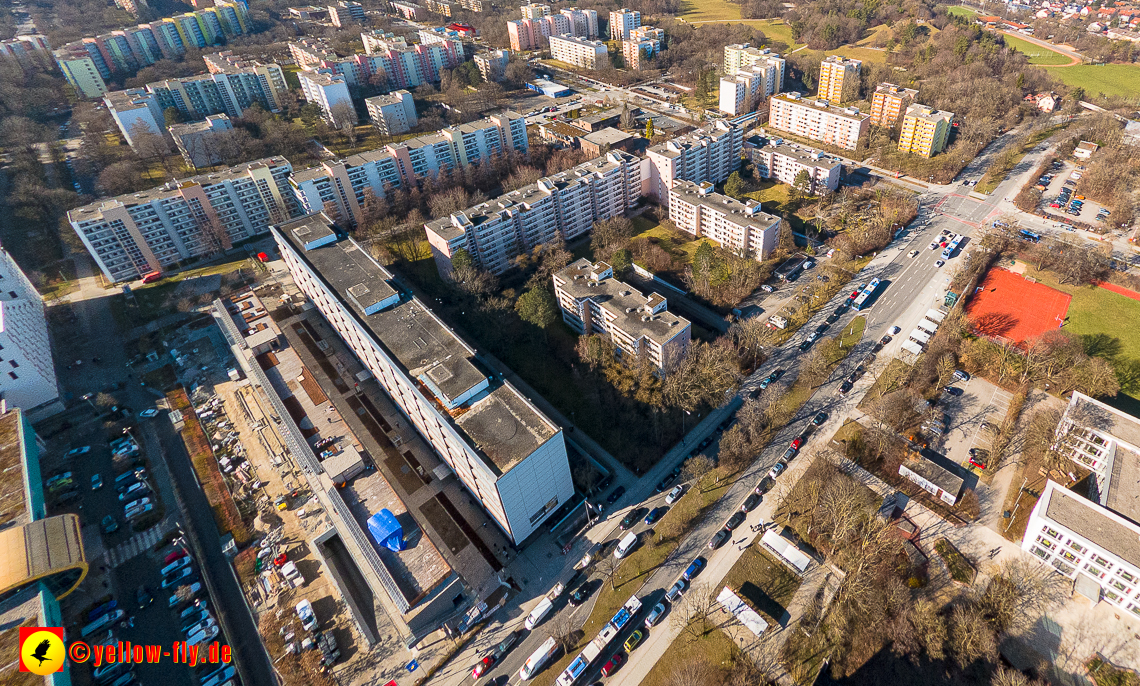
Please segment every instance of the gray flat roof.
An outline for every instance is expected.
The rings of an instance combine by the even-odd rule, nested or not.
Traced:
[[[766,229],[780,222],[780,218],[759,210],[759,203],[752,205],[748,205],[725,195],[711,192],[703,195],[699,193],[699,186],[691,181],[679,181],[670,190],[677,193],[685,201],[691,204],[706,206],[719,212],[727,213],[732,222],[743,225],[749,225],[761,229]],[[756,211],[749,210],[756,207]]]
[[[615,278],[611,277],[595,281],[591,277],[595,266],[586,258],[581,258],[557,273],[560,288],[576,299],[589,298],[616,316],[616,322],[622,330],[634,337],[644,336],[662,344],[670,340],[690,326],[689,320],[672,313],[666,309],[650,317],[648,321],[643,320],[652,308],[664,300],[659,294],[651,293],[648,297],[635,288]],[[597,284],[591,288],[590,283]]]
[[[365,314],[365,306],[350,291],[365,283],[370,291],[397,293],[390,283],[394,276],[365,254],[353,240],[345,239],[307,250],[292,229],[313,221],[316,214],[274,227],[335,293],[389,355],[403,367],[406,375],[423,383],[424,376],[451,402],[490,377],[475,362],[476,351],[461,339],[415,297],[402,296],[396,304],[372,314]],[[492,381],[489,393],[477,398],[455,421],[457,427],[486,458],[487,464],[502,474],[557,433],[557,428],[509,384]],[[426,397],[435,397],[425,386],[420,392]],[[438,408],[443,415],[451,415],[441,404]]]
[[[1053,491],[1047,504],[1046,515],[1050,519],[1104,548],[1135,566],[1140,567],[1140,536],[1137,532],[1102,512],[1098,505],[1058,486]]]
[[[634,137],[630,134],[612,127],[606,127],[598,131],[586,134],[582,138],[598,145],[612,145]]]
[[[1108,490],[1104,498],[1104,505],[1109,509],[1135,522],[1140,523],[1140,454],[1118,445],[1113,460],[1111,474],[1108,484]]]
[[[906,460],[903,465],[926,480],[936,485],[945,492],[957,495],[961,490],[964,482],[964,478],[937,463],[924,453],[917,459]]]
[[[768,145],[762,149],[766,149],[772,152],[793,158],[801,164],[830,170],[841,165],[838,161],[827,157],[822,158],[816,157],[813,153],[823,154],[816,150],[810,150],[784,144]]]
[[[1140,418],[1134,417],[1101,402],[1078,393],[1074,393],[1069,409],[1066,412],[1066,418],[1074,419],[1079,423],[1102,433],[1110,435],[1118,441],[1129,445],[1140,451]]]

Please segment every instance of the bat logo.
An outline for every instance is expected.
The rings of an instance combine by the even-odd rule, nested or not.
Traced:
[[[47,656],[47,652],[51,649],[52,644],[50,640],[42,640],[37,646],[31,657],[37,659],[40,665],[42,665],[44,661],[52,659]]]

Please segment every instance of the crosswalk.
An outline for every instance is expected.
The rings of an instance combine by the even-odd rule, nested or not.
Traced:
[[[175,521],[168,517],[155,526],[134,536],[125,542],[105,552],[103,556],[107,567],[115,568],[157,544],[160,539],[176,527]]]

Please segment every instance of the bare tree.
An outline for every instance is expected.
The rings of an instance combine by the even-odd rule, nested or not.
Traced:
[[[329,115],[332,126],[347,140],[352,148],[356,148],[358,136],[356,127],[358,120],[357,113],[351,101],[341,100],[330,106]]]
[[[701,638],[713,628],[712,617],[715,611],[720,607],[716,599],[716,589],[702,584],[690,587],[679,603],[674,604],[670,621],[674,628],[693,639]]]
[[[666,686],[715,686],[720,683],[720,675],[717,669],[708,663],[706,659],[700,656],[694,659],[687,660],[666,678]]]
[[[714,461],[709,457],[703,453],[692,457],[685,461],[681,476],[682,481],[692,481],[695,485],[706,474],[712,471],[715,467]]]
[[[616,590],[615,582],[615,577],[621,561],[611,555],[605,555],[596,561],[594,565],[594,570],[604,582],[608,580],[612,590]]]
[[[968,604],[961,604],[954,607],[949,616],[947,644],[951,655],[961,670],[978,661],[994,661],[997,653],[997,642],[994,633],[989,627],[984,615],[978,608]]]
[[[549,626],[550,634],[565,653],[569,653],[577,643],[577,635],[578,631],[575,625],[574,620],[570,613],[566,612],[561,612],[551,622]]]

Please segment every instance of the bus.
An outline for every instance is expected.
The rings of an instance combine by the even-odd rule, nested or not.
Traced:
[[[1020,237],[1024,240],[1036,243],[1041,239],[1041,235],[1030,231],[1025,229],[1021,229],[1019,233]]]
[[[549,637],[526,661],[518,674],[521,680],[529,680],[552,658],[557,648],[557,642],[553,637]]]
[[[859,311],[865,307],[867,302],[875,292],[880,284],[880,280],[876,278],[870,281],[860,294],[856,297],[852,303],[852,308]]]
[[[557,686],[573,686],[578,679],[595,660],[606,652],[609,646],[632,620],[641,608],[641,603],[635,593],[602,629],[599,633],[571,663],[556,680]]]

